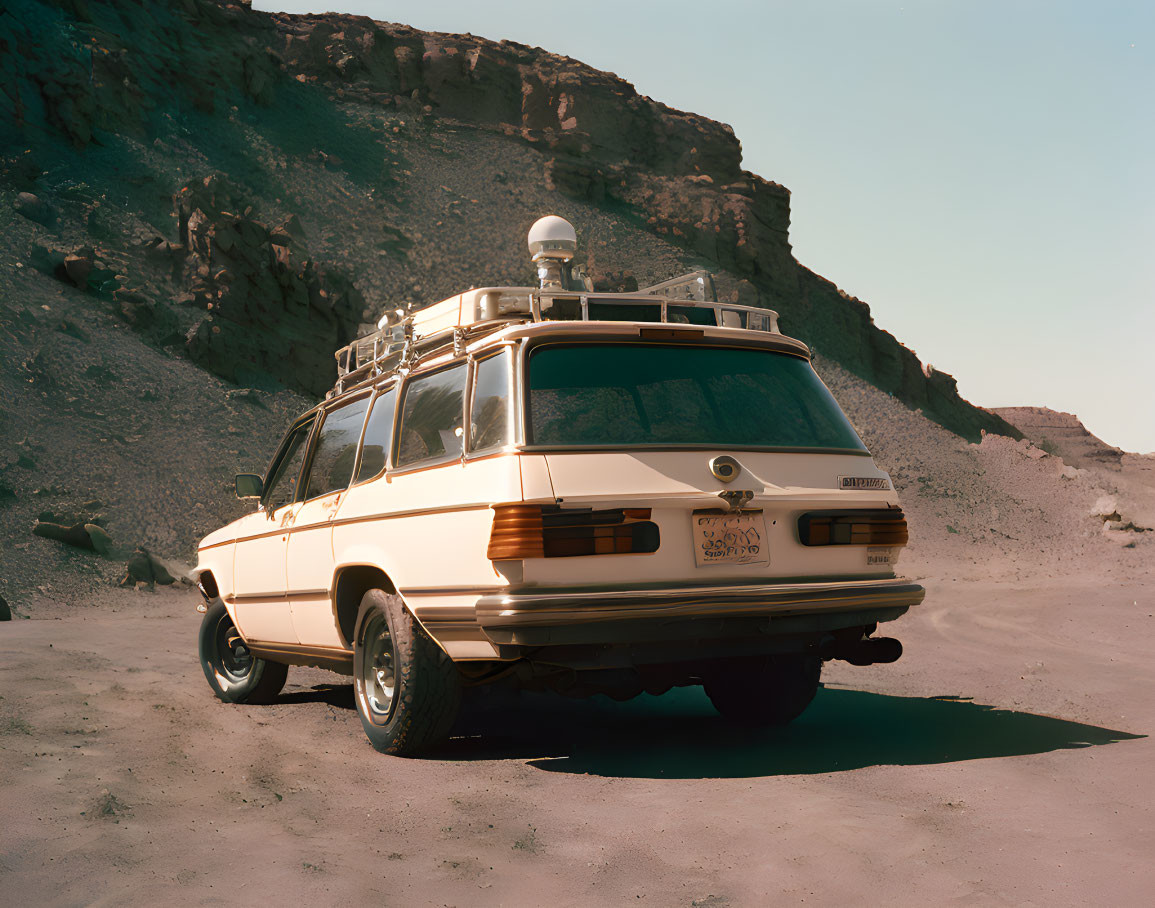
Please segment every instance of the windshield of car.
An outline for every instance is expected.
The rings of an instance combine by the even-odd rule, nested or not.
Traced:
[[[563,447],[617,447],[644,446],[820,450],[866,452],[862,441],[808,361],[792,355],[751,348],[619,343],[543,344],[531,351],[528,368],[527,441],[534,446]]]

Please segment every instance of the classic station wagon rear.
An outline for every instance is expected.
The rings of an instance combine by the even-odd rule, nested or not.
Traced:
[[[450,732],[463,687],[505,679],[578,696],[602,693],[619,698],[700,683],[722,714],[745,723],[784,723],[801,713],[815,695],[823,661],[890,662],[902,653],[897,640],[873,636],[879,624],[897,618],[923,598],[923,588],[895,576],[895,563],[908,531],[895,492],[814,370],[805,344],[780,334],[774,312],[716,302],[708,274],[700,272],[631,294],[597,294],[568,266],[576,243],[572,228],[559,218],[544,218],[529,235],[541,287],[474,289],[423,310],[388,313],[376,333],[337,352],[339,379],[328,399],[293,423],[264,476],[238,476],[238,495],[259,498],[259,510],[207,536],[201,545],[198,578],[207,602],[200,656],[211,687],[225,701],[265,701],[280,692],[288,664],[311,664],[353,674],[358,712],[374,747],[405,755],[431,747]]]

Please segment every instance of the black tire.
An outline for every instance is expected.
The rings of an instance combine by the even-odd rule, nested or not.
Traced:
[[[222,601],[217,599],[210,604],[201,624],[199,635],[199,653],[202,669],[215,695],[225,702],[258,704],[271,702],[283,688],[287,677],[288,666],[255,657],[248,650]]]
[[[373,588],[363,596],[359,610],[354,638],[354,685],[357,710],[366,734],[374,748],[383,753],[401,756],[415,755],[435,746],[447,738],[460,708],[462,685],[460,676],[452,661],[425,632],[398,597]]]
[[[788,724],[804,712],[813,699],[819,687],[822,665],[821,658],[802,655],[778,655],[723,663],[704,678],[705,691],[716,709],[725,718],[740,724],[780,726]]]

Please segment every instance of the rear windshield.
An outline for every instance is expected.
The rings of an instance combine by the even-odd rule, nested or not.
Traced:
[[[531,352],[528,369],[528,440],[531,445],[555,447],[613,447],[646,446],[830,450],[865,452],[865,446],[807,360],[767,350],[620,343],[602,344],[544,345]]]

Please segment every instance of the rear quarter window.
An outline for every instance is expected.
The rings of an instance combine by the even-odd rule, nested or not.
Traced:
[[[474,366],[474,384],[471,411],[471,452],[478,452],[494,449],[507,444],[512,440],[510,406],[510,353],[506,351],[478,361]]]
[[[403,392],[397,451],[395,465],[402,468],[426,461],[451,458],[462,454],[466,363],[461,364],[433,373],[417,376],[409,381]]]

